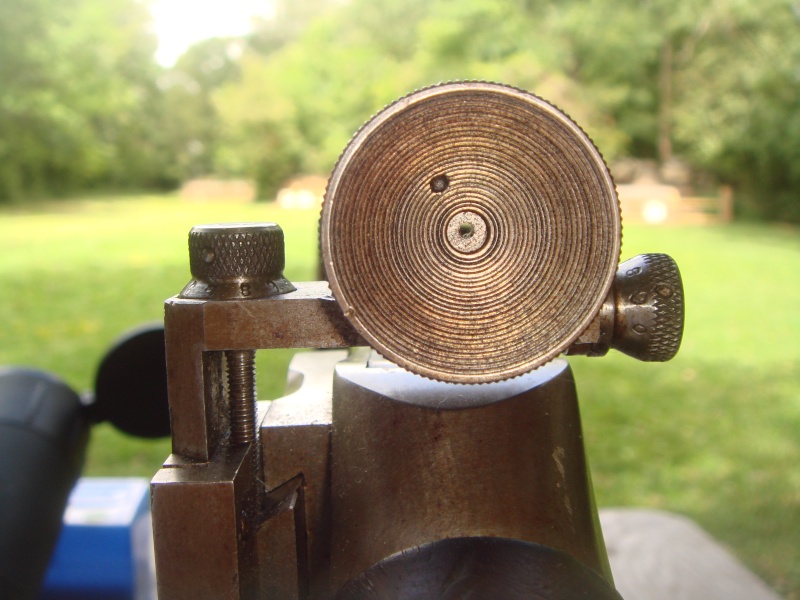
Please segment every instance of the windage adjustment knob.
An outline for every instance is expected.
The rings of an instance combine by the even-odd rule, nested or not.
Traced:
[[[181,292],[180,298],[215,300],[254,299],[287,293],[296,289],[283,275],[285,261],[283,232],[276,223],[224,223],[194,226],[189,234],[190,269],[193,278]]]
[[[668,361],[675,356],[681,344],[684,322],[684,298],[682,282],[678,266],[672,258],[665,254],[644,254],[636,256],[620,265],[615,278],[614,291],[615,312],[611,347],[640,360],[656,362]]]

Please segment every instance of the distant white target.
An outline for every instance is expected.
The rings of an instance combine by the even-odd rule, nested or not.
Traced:
[[[668,214],[668,208],[664,202],[657,200],[648,200],[645,204],[642,211],[642,216],[645,222],[651,224],[657,224],[662,223],[667,220]]]

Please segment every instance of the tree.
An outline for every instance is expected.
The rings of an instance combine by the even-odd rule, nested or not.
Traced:
[[[713,173],[739,190],[739,209],[749,216],[800,223],[800,71],[800,9],[797,4],[784,0],[768,0],[760,4],[731,3],[727,11],[717,14],[696,46],[693,61],[677,73],[680,89],[680,106],[675,115],[675,143],[692,163]]]
[[[565,69],[629,137],[627,153],[668,161],[675,153],[698,170],[710,173],[739,189],[739,208],[756,217],[800,221],[800,87],[796,66],[800,57],[800,11],[791,0],[770,0],[758,3],[739,0],[669,2],[662,0],[609,2],[605,0],[580,0],[567,4],[559,19],[559,27],[573,56]]]
[[[158,80],[164,118],[158,133],[164,144],[169,147],[171,158],[171,175],[178,180],[210,174],[217,170],[216,159],[217,147],[221,134],[220,119],[211,97],[218,88],[239,78],[241,69],[238,58],[244,44],[243,40],[234,38],[214,38],[194,44],[180,57],[172,68],[160,76]]]
[[[261,195],[268,198],[286,177],[298,171],[328,173],[350,137],[367,118],[388,103],[414,89],[444,80],[467,79],[491,79],[539,91],[585,123],[590,123],[590,132],[611,155],[620,145],[620,135],[599,118],[571,81],[556,71],[549,37],[530,35],[541,14],[523,15],[516,0],[471,0],[455,3],[439,0],[406,0],[390,3],[355,0],[315,19],[299,37],[265,54],[250,52],[243,57],[242,78],[214,96],[229,137],[222,152],[226,164],[241,169],[260,181]]]
[[[156,66],[154,61],[155,39],[146,31],[150,13],[137,0],[5,0],[0,6],[0,136],[0,199],[17,199],[32,195],[57,194],[105,182],[124,183],[155,178],[158,159],[147,154],[148,133],[142,130],[154,88]]]
[[[0,10],[0,199],[66,191],[94,186],[161,186],[210,171],[255,177],[263,197],[270,197],[285,178],[300,172],[327,173],[354,131],[382,106],[416,88],[447,80],[480,79],[498,81],[530,90],[557,104],[583,126],[609,160],[625,155],[669,160],[674,156],[738,189],[741,206],[755,216],[800,221],[800,76],[800,11],[795,0],[731,0],[674,2],[666,0],[410,0],[277,0],[275,17],[264,21],[246,41],[210,40],[191,48],[168,73],[154,62],[155,39],[148,32],[149,15],[140,0],[4,0]]]

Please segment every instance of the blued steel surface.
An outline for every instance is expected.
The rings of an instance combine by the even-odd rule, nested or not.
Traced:
[[[230,404],[231,442],[236,445],[252,443],[257,441],[256,410],[257,397],[256,397],[255,350],[231,350],[224,353],[227,371],[228,394]]]
[[[255,548],[255,532],[258,516],[244,509],[254,481],[252,453],[254,446],[248,445],[221,451],[211,462],[196,464],[176,457],[168,461],[168,465],[157,473],[152,482],[152,510],[159,598],[164,600],[233,599],[258,597],[258,563]]]
[[[304,492],[303,476],[299,475],[273,491],[268,498],[268,505],[263,522],[257,533],[257,547],[259,579],[259,598],[272,598],[284,600],[303,600],[308,598],[308,587],[309,581]]]
[[[664,254],[645,254],[633,258],[620,265],[614,288],[616,312],[613,347],[633,357],[647,361],[667,361],[674,357],[680,346],[683,331],[684,313],[683,288],[677,265],[672,258]]]
[[[166,353],[173,446],[173,452],[189,458],[208,461],[218,445],[230,433],[230,416],[224,390],[224,375],[222,371],[222,351],[279,348],[342,348],[365,343],[346,320],[325,282],[297,283],[297,291],[265,299],[214,301],[173,298],[166,301],[165,312]]]
[[[510,539],[473,537],[444,539],[386,558],[363,573],[337,595],[337,600],[429,600],[433,598],[440,600],[621,600],[620,596],[607,581],[568,554],[540,545]]]
[[[181,297],[188,298],[226,300],[234,298],[260,298],[293,291],[295,287],[282,275],[285,264],[283,231],[274,223],[201,224],[193,227],[189,235],[190,267],[193,278],[181,292]]]
[[[564,552],[611,580],[592,495],[572,374],[566,362],[560,360],[524,377],[488,386],[468,386],[431,381],[398,368],[366,367],[363,362],[349,361],[337,366],[334,382],[332,457],[332,561],[334,590],[389,555],[444,538],[479,536],[505,537],[543,544]]]
[[[347,352],[339,349],[297,354],[291,364],[289,387],[286,396],[272,402],[261,426],[261,438],[264,461],[264,483],[268,489],[273,489],[302,473],[305,513],[305,539],[308,555],[308,587],[310,598],[328,598],[330,593],[330,508],[331,496],[330,475],[332,412],[331,404],[333,367],[347,356]]]

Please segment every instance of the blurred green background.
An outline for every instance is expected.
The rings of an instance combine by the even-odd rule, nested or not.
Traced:
[[[688,316],[683,347],[675,361],[661,365],[643,364],[613,353],[604,359],[573,358],[599,505],[649,506],[686,513],[718,538],[787,599],[800,599],[800,229],[800,4],[787,0],[653,1],[413,0],[275,0],[271,17],[256,20],[247,36],[200,41],[168,67],[155,61],[157,43],[147,3],[134,0],[2,0],[0,6],[0,362],[51,369],[79,390],[89,389],[102,352],[126,329],[163,318],[163,299],[177,293],[189,278],[185,236],[192,225],[205,222],[275,220],[285,228],[288,278],[301,281],[315,277],[317,210],[287,210],[270,201],[287,179],[300,174],[327,174],[352,133],[381,106],[421,86],[452,79],[491,79],[528,89],[560,105],[588,131],[611,164],[633,157],[665,166],[677,161],[690,171],[693,191],[713,194],[721,184],[734,188],[736,223],[702,227],[625,226],[623,259],[640,252],[669,252],[683,270]],[[169,452],[169,441],[142,442],[101,426],[95,427],[86,474],[151,476]],[[252,179],[263,203],[187,202],[171,191],[189,179],[208,176]],[[290,352],[259,355],[261,396],[280,395]]]
[[[23,202],[32,197],[63,196],[86,190],[170,188],[199,175],[244,176],[256,180],[261,198],[270,199],[287,178],[298,173],[327,173],[348,139],[370,114],[413,89],[446,80],[489,79],[533,91],[564,109],[592,135],[610,164],[624,157],[655,160],[665,167],[677,160],[692,169],[695,186],[713,189],[720,183],[735,186],[738,215],[800,222],[800,70],[800,6],[796,0],[647,0],[263,0],[269,16],[257,18],[247,36],[208,39],[192,46],[168,68],[155,60],[158,41],[149,7],[160,8],[171,0],[4,0],[0,5],[0,202]],[[186,29],[208,2],[186,2]]]

